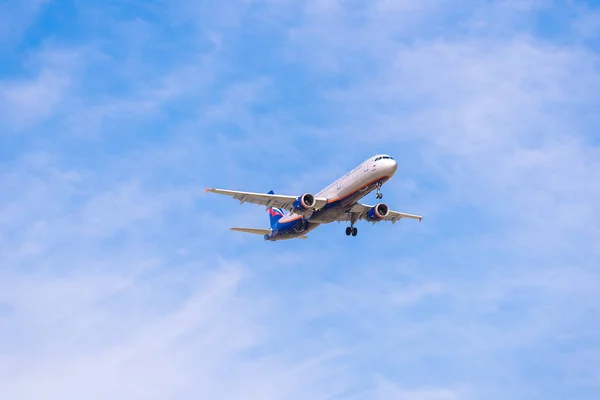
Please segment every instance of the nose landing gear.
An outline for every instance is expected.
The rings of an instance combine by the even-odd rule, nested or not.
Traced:
[[[380,191],[382,186],[382,184],[381,182],[377,182],[376,185],[376,199],[382,199],[383,196]]]

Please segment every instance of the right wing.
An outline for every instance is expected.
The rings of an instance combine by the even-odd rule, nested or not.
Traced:
[[[239,200],[242,205],[245,202],[270,207],[281,208],[297,214],[303,214],[302,211],[295,210],[293,204],[301,196],[295,196],[281,195],[257,193],[237,191],[210,188],[205,190],[208,192],[230,196],[234,199]],[[314,210],[324,207],[327,203],[327,199],[315,197],[315,202],[312,208],[304,212],[311,212]]]
[[[355,214],[358,219],[368,220],[368,213],[374,206],[358,203],[353,206],[351,210],[347,213],[338,218],[338,221],[350,221],[350,214]],[[389,210],[388,215],[380,221],[389,221],[393,224],[402,218],[406,218],[417,219],[421,222],[423,216],[410,214]],[[376,221],[369,221],[372,222],[378,222]]]

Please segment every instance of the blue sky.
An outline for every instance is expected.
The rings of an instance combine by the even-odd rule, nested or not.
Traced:
[[[600,394],[600,187],[597,183],[600,169],[600,7],[592,1],[368,1],[95,1],[7,0],[0,5],[0,390],[3,399],[190,398],[467,400],[472,399],[596,399]],[[406,221],[396,224],[360,225],[358,238],[346,238],[343,225],[333,224],[314,231],[309,240],[272,243],[229,231],[229,226],[268,227],[268,217],[263,208],[204,193],[204,187],[296,194],[315,192],[376,152],[388,152],[400,162],[395,178],[384,187],[384,201],[396,210],[424,215],[423,222]]]

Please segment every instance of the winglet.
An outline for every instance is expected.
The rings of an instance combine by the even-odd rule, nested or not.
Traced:
[[[421,223],[422,217],[419,217],[419,223]]]
[[[205,188],[205,192],[208,193],[209,192],[209,188]]]

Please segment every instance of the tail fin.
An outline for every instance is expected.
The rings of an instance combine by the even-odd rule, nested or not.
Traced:
[[[277,223],[284,215],[284,211],[278,208],[270,207],[268,210],[270,218],[270,225],[271,229],[275,230]],[[275,193],[271,190],[268,194],[273,194]]]

